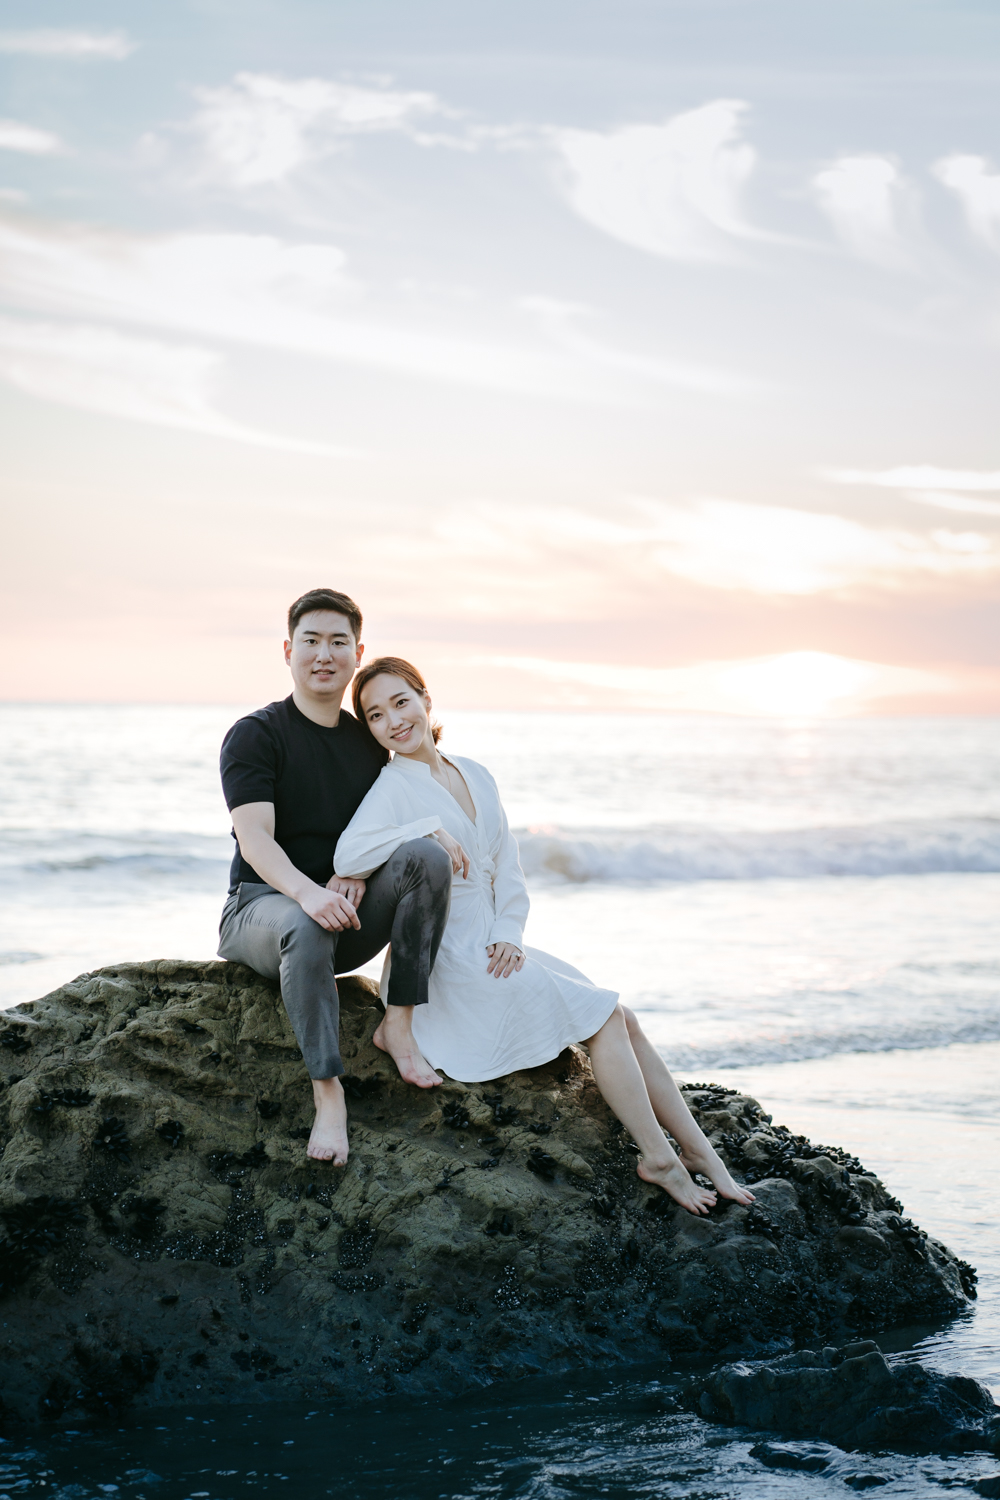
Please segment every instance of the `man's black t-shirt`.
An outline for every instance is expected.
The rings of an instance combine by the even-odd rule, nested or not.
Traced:
[[[272,802],[275,809],[275,840],[296,867],[322,887],[333,873],[333,859],[337,841],[389,757],[348,712],[342,711],[336,728],[319,726],[301,713],[290,696],[240,719],[228,732],[223,743],[220,760],[223,789],[229,810],[253,802]],[[241,882],[266,883],[241,856],[238,843],[231,869],[231,889]]]

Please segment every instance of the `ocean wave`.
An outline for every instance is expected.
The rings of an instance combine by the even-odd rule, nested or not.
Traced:
[[[699,825],[660,826],[646,830],[530,830],[517,832],[525,876],[534,881],[601,882],[643,882],[749,881],[779,878],[807,879],[835,876],[878,876],[968,872],[1000,873],[1000,819],[955,818],[888,822],[859,826],[812,827],[780,830],[726,831]]]
[[[199,880],[204,876],[223,880],[234,848],[230,837],[181,833],[143,832],[112,834],[17,830],[0,835],[0,884],[8,887],[69,878],[95,878],[106,884],[120,879],[126,883],[149,878]]]
[[[923,1050],[961,1044],[980,1044],[1000,1041],[1000,1016],[986,1012],[956,1024],[929,1017],[922,1023],[894,1024],[885,1020],[876,1027],[848,1027],[828,1030],[807,1030],[778,1038],[759,1035],[731,1036],[717,1042],[661,1044],[660,1049],[671,1067],[688,1077],[707,1069],[726,1069],[813,1060],[836,1055]]]

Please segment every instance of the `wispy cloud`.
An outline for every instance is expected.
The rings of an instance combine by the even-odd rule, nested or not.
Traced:
[[[293,80],[265,74],[239,73],[230,85],[198,91],[201,105],[193,123],[202,140],[211,169],[237,187],[282,181],[298,167],[335,149],[348,136],[385,132],[412,132],[418,119],[448,112],[433,94],[336,82],[318,78]]]
[[[33,30],[0,32],[0,53],[8,54],[88,60],[93,59],[123,60],[136,50],[138,44],[121,31],[97,33],[71,29],[43,28]]]
[[[841,157],[833,165],[817,174],[813,180],[816,199],[846,248],[858,257],[892,269],[909,267],[912,256],[903,233],[902,225],[910,205],[910,191],[895,163],[886,157],[875,155]]]
[[[834,470],[825,472],[824,477],[837,483],[888,488],[902,492],[907,499],[917,503],[952,512],[1000,517],[1000,501],[983,500],[976,493],[966,494],[954,493],[963,490],[975,492],[1000,490],[1000,471],[945,470],[928,465],[900,466],[884,471]]]
[[[225,418],[213,404],[214,389],[223,361],[214,351],[127,336],[106,328],[0,319],[0,378],[33,397],[88,412],[191,431],[251,445],[307,453],[335,453],[345,451],[242,425]]]
[[[11,119],[0,119],[0,148],[25,153],[31,155],[47,155],[59,153],[65,149],[59,137],[52,133]]]
[[[940,181],[958,196],[972,232],[994,250],[1000,250],[1000,173],[990,172],[987,160],[981,156],[956,154],[938,161],[932,169]]]
[[[577,358],[593,364],[664,385],[724,395],[747,394],[761,389],[762,381],[735,373],[691,362],[638,353],[612,346],[588,334],[582,325],[594,316],[593,309],[549,297],[531,296],[520,299],[519,305],[534,318],[553,343]]]
[[[522,673],[573,689],[572,702],[581,689],[595,706],[681,712],[707,712],[784,717],[809,717],[861,712],[869,704],[889,697],[938,694],[954,691],[954,685],[941,674],[813,651],[795,651],[767,657],[700,662],[686,667],[659,668],[499,655],[479,658],[481,666]]]
[[[0,294],[18,308],[195,332],[198,336],[286,350],[315,357],[490,389],[576,400],[614,401],[632,399],[625,376],[617,373],[613,359],[582,358],[558,348],[454,338],[422,328],[376,320],[359,307],[359,287],[348,273],[344,253],[333,245],[289,242],[270,235],[196,234],[145,236],[0,218]],[[628,371],[633,381],[665,378],[663,368],[654,373],[637,358]]]
[[[620,502],[609,515],[577,508],[468,505],[449,509],[416,525],[399,516],[379,542],[378,588],[389,588],[395,607],[421,607],[411,592],[430,578],[449,581],[451,605],[479,619],[528,608],[536,617],[575,617],[599,596],[608,608],[631,610],[639,601],[656,611],[672,579],[722,593],[787,599],[917,589],[933,581],[993,579],[1000,573],[1000,550],[979,533],[870,527],[839,516],[713,498],[680,502],[636,498]],[[355,557],[351,566],[365,567],[364,557]]]
[[[843,484],[874,486],[895,489],[1000,491],[1000,471],[957,470],[945,469],[930,465],[907,465],[878,471],[848,469],[825,471],[824,477]]]
[[[938,530],[930,534],[869,527],[846,517],[719,499],[702,499],[683,505],[646,501],[642,506],[649,520],[638,531],[664,571],[709,587],[774,595],[801,596],[866,586],[897,587],[920,577],[991,573],[1000,567],[1000,557],[986,537]]]
[[[723,261],[732,258],[734,241],[769,237],[750,224],[743,213],[742,194],[755,165],[755,150],[741,139],[741,119],[748,106],[739,100],[720,99],[678,115],[660,124],[628,124],[603,133],[576,129],[553,129],[550,138],[562,161],[566,197],[574,210],[586,221],[623,242],[653,254],[683,261]]]

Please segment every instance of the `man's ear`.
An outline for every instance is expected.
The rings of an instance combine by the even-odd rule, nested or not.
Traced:
[[[290,660],[292,645],[291,641],[286,639],[283,645],[285,664],[290,666]]]
[[[358,643],[356,647],[356,668],[360,668],[361,663],[365,648],[364,643]]]

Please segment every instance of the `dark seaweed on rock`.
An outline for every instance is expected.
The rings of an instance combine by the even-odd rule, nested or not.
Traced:
[[[160,963],[118,966],[86,976],[13,1015],[8,1034],[32,1028],[23,1063],[27,1108],[3,1096],[8,1141],[0,1163],[0,1270],[9,1342],[0,1345],[0,1396],[21,1417],[70,1417],[162,1404],[305,1398],[345,1403],[403,1395],[440,1396],[538,1372],[717,1355],[748,1358],[966,1309],[975,1273],[903,1217],[899,1204],[851,1158],[775,1128],[756,1102],[720,1085],[686,1089],[693,1110],[758,1196],[752,1210],[721,1202],[707,1219],[695,1219],[637,1177],[627,1137],[601,1101],[584,1052],[571,1047],[551,1064],[484,1085],[428,1091],[407,1087],[370,1038],[382,1012],[373,985],[357,977],[340,981],[352,1155],[345,1169],[306,1159],[312,1092],[275,986],[237,964]],[[60,1075],[106,1104],[92,1141],[71,1108],[32,1109]],[[180,1010],[198,1017],[226,1065],[205,1067],[205,1036],[177,1025]]]

